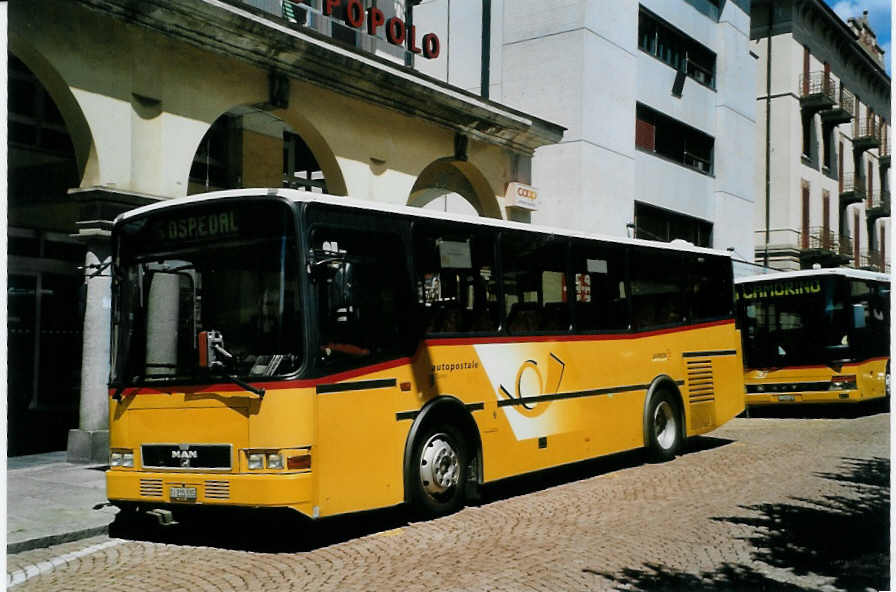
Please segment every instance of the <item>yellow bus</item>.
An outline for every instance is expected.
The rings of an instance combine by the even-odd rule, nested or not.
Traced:
[[[732,267],[728,254],[692,246],[598,237],[497,220],[466,218],[420,209],[289,190],[226,190],[147,206],[119,216],[113,227],[113,356],[110,386],[110,468],[107,472],[107,498],[122,509],[156,512],[201,505],[288,507],[313,518],[408,503],[426,517],[455,511],[483,483],[625,450],[646,448],[656,460],[672,459],[686,438],[712,430],[744,410],[741,340],[735,327]]]
[[[752,406],[815,403],[856,403],[886,396],[889,392],[890,280],[886,274],[843,268],[782,272],[736,279],[739,325],[742,332],[745,367],[746,404]]]

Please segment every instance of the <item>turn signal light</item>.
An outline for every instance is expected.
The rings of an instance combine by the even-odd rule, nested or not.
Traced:
[[[310,470],[311,466],[311,454],[304,454],[299,456],[291,456],[287,458],[287,469],[292,470]]]

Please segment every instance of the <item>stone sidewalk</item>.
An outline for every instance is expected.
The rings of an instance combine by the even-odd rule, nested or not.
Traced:
[[[116,508],[106,505],[104,466],[66,463],[66,451],[8,458],[7,466],[7,555],[106,533],[117,512]]]

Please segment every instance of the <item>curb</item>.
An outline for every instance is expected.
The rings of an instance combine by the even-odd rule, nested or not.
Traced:
[[[59,534],[35,538],[19,542],[7,544],[6,553],[9,555],[31,550],[84,539],[109,533],[109,525],[107,525]]]

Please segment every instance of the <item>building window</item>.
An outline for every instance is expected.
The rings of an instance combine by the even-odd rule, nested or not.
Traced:
[[[656,16],[642,8],[639,14],[639,49],[655,57],[700,83],[711,88],[715,88],[715,71],[716,57],[715,53]]]
[[[299,135],[284,131],[283,160],[283,187],[321,193],[327,193],[326,180],[320,166],[308,146]]]
[[[676,239],[681,239],[689,242],[697,246],[710,247],[712,236],[712,224],[700,219],[666,210],[653,206],[635,202],[635,238],[639,238],[669,242]]]
[[[700,131],[639,103],[636,108],[636,148],[656,154],[687,166],[710,176],[713,171],[714,138]]]

